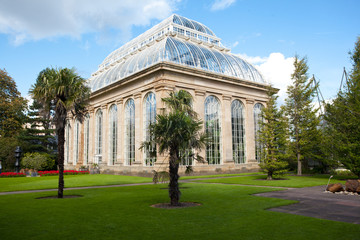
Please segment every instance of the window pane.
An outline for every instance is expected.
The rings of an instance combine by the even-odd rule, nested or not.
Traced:
[[[220,104],[217,98],[213,96],[208,96],[205,101],[205,126],[206,132],[210,139],[206,147],[206,159],[209,164],[221,164],[221,151],[220,140],[221,136],[220,119]]]
[[[150,142],[152,140],[149,131],[149,126],[151,123],[155,123],[156,119],[156,101],[155,94],[151,92],[146,95],[144,105],[144,128],[145,134],[144,134],[146,142]],[[150,152],[152,152],[156,151],[156,146],[155,144],[144,150],[144,155],[145,165],[148,166],[153,166],[156,161],[156,157],[152,157],[150,156]]]
[[[125,108],[125,150],[124,148],[125,156],[125,165],[131,165],[135,160],[135,106],[134,101],[133,99],[129,99],[126,103]]]
[[[244,113],[244,109],[243,104],[238,100],[236,100],[232,102],[231,107],[231,112],[232,134],[232,141],[233,159],[236,164],[245,163],[245,134]]]

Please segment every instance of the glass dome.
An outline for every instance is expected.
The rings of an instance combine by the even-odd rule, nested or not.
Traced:
[[[166,24],[161,23],[146,32],[109,55],[99,67],[99,69],[89,80],[92,91],[96,91],[106,86],[147,68],[155,64],[162,62],[172,63],[181,65],[214,73],[249,81],[261,83],[265,83],[264,79],[256,68],[241,58],[231,53],[219,44],[214,43],[214,39],[219,42],[219,40],[210,29],[196,22],[177,15],[173,15],[169,19],[165,20]],[[210,41],[203,36],[213,36]],[[189,28],[194,30],[192,32],[185,30]],[[179,25],[187,27],[183,30]],[[150,37],[154,35],[158,37]],[[201,40],[198,36],[202,36]],[[137,46],[132,48],[129,46]]]

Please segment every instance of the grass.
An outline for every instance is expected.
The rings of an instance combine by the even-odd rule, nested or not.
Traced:
[[[326,185],[328,181],[329,176],[325,175],[311,176],[283,176],[284,180],[275,180],[269,181],[265,180],[267,176],[259,175],[249,176],[229,178],[212,179],[204,180],[193,180],[197,182],[216,183],[236,184],[253,185],[266,186],[281,187],[289,187],[296,188],[316,186],[322,185]],[[338,180],[332,179],[330,183],[340,183],[345,184],[345,180]]]
[[[265,209],[292,203],[293,201],[252,196],[251,194],[272,190],[267,189],[229,185],[215,185],[182,183],[182,201],[192,201],[201,203],[201,206],[183,209],[158,209],[150,207],[150,205],[163,202],[168,202],[168,195],[164,184],[124,187],[118,187],[102,189],[68,190],[64,194],[81,194],[82,198],[60,199],[35,199],[42,196],[55,195],[55,192],[8,195],[0,196],[0,227],[1,239],[84,239],[88,240],[95,239],[208,239],[335,239],[359,239],[360,225],[338,222],[276,212],[266,211]]]
[[[109,185],[125,184],[134,183],[141,183],[152,182],[152,178],[129,176],[111,175],[99,174],[93,175],[64,175],[65,188],[74,187],[94,186]],[[29,177],[7,178],[0,178],[0,192],[27,190],[52,189],[58,188],[58,176],[46,176],[44,177]]]
[[[185,175],[180,178],[182,180],[194,179],[209,178],[223,177],[240,176],[257,175],[262,175],[265,173],[259,172],[250,172],[248,173],[244,173],[230,174],[226,174],[208,175],[190,176]]]

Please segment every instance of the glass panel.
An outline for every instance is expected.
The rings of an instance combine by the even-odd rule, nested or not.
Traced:
[[[132,164],[135,160],[135,107],[134,100],[130,99],[126,102],[125,107],[125,142],[125,147],[124,151],[125,155],[125,165],[132,165]]]
[[[184,43],[175,39],[172,39],[179,53],[180,61],[182,63],[191,66],[195,66],[194,61],[189,49],[187,47]]]
[[[144,133],[146,143],[147,142],[151,142],[151,137],[149,131],[149,126],[151,123],[155,123],[156,119],[156,101],[155,94],[151,92],[145,96],[143,108],[144,116],[144,125],[143,123],[145,135]],[[156,157],[152,157],[149,152],[153,152],[156,151],[156,146],[155,144],[144,150],[144,164],[147,166],[154,166],[154,165],[156,161]]]
[[[259,139],[259,135],[258,131],[260,130],[260,122],[264,121],[263,120],[262,115],[262,110],[264,107],[262,104],[258,103],[257,102],[254,106],[254,118],[255,144],[255,160],[256,158],[257,162],[260,162],[261,158],[261,154],[263,147],[261,143],[260,145]]]
[[[221,137],[220,110],[220,102],[216,97],[212,96],[208,96],[205,101],[205,129],[210,139],[206,147],[206,159],[209,164],[221,164],[221,150],[220,141]]]
[[[232,141],[233,159],[236,164],[245,163],[245,134],[244,113],[244,108],[242,103],[238,100],[234,100],[231,105],[231,112],[232,134]]]

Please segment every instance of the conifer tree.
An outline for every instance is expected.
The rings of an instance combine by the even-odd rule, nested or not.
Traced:
[[[263,146],[261,154],[261,161],[260,166],[267,174],[267,180],[272,180],[274,174],[280,174],[285,171],[288,165],[287,160],[287,148],[288,128],[288,124],[287,119],[283,113],[283,109],[279,110],[276,105],[276,101],[278,97],[276,94],[276,89],[270,87],[268,91],[268,95],[269,99],[265,108],[264,108],[262,113],[263,121],[260,122],[259,139],[261,145]]]
[[[29,108],[29,110],[27,115],[26,126],[20,134],[19,139],[24,143],[22,148],[24,153],[29,152],[40,152],[47,153],[52,155],[56,152],[57,146],[55,135],[55,130],[52,126],[52,110],[44,108],[44,105],[39,102],[38,100],[34,99],[32,104]]]
[[[331,144],[328,149],[333,155],[334,159],[341,163],[360,178],[360,37],[358,37],[354,51],[350,52],[353,68],[349,79],[345,85],[343,90],[339,91],[338,95],[334,101],[326,106],[326,111],[325,118],[327,125],[327,130]]]
[[[308,79],[308,67],[306,58],[299,59],[298,56],[295,56],[294,64],[295,72],[291,75],[292,83],[287,90],[287,97],[285,101],[285,112],[289,120],[290,126],[290,137],[291,159],[296,159],[297,165],[297,175],[302,175],[302,165],[306,164],[307,161],[314,158],[317,151],[313,150],[317,147],[317,142],[320,138],[320,131],[318,128],[320,121],[316,114],[317,110],[313,106],[312,101],[317,86],[313,83],[314,79]]]

